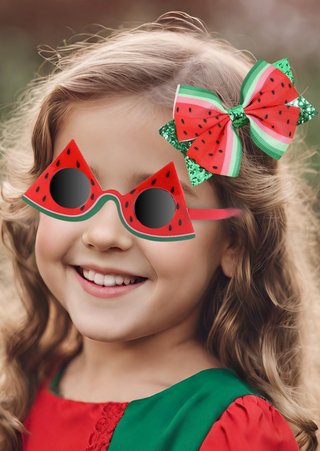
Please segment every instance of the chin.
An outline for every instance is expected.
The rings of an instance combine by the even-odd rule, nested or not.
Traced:
[[[83,336],[95,341],[112,343],[129,341],[134,339],[128,331],[122,330],[120,325],[117,327],[114,322],[113,327],[109,327],[107,323],[101,324],[101,318],[97,321],[91,320],[90,323],[87,319],[84,321],[73,321],[73,323],[76,328],[81,334]]]

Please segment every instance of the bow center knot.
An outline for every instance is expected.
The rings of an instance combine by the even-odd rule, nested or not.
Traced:
[[[227,111],[234,127],[236,129],[241,127],[249,123],[251,123],[250,122],[241,104],[237,105],[237,106],[227,109]]]

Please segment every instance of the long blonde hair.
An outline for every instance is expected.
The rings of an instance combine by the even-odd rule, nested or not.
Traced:
[[[211,90],[219,95],[225,108],[230,108],[239,104],[241,83],[255,62],[247,52],[238,50],[225,40],[213,36],[202,21],[180,11],[163,14],[157,21],[130,28],[122,28],[91,36],[87,39],[60,47],[49,60],[55,66],[51,74],[33,80],[20,97],[14,110],[1,125],[2,134],[0,143],[2,184],[0,192],[1,236],[4,251],[1,259],[2,373],[0,404],[0,451],[22,450],[21,432],[25,430],[22,424],[35,397],[37,389],[53,362],[67,362],[82,350],[82,336],[75,328],[67,312],[46,286],[37,269],[34,252],[39,213],[20,198],[52,161],[53,144],[60,125],[73,105],[80,102],[137,94],[158,105],[172,109],[177,84],[191,85]],[[278,162],[253,145],[247,125],[238,130],[243,149],[239,177],[213,175],[209,180],[225,206],[236,205],[244,211],[241,218],[232,218],[224,223],[234,245],[239,249],[232,279],[226,278],[220,268],[208,288],[198,332],[207,350],[269,400],[297,432],[296,439],[300,449],[315,451],[318,444],[315,405],[319,387],[312,383],[316,376],[309,346],[317,331],[312,319],[319,316],[320,221],[312,207],[317,201],[318,189],[313,189],[302,175],[313,171],[308,166],[313,150],[308,149],[304,141],[305,125],[298,127],[290,147]],[[7,307],[8,295],[12,296],[12,308]]]

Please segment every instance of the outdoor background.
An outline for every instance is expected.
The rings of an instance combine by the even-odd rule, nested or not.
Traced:
[[[246,49],[253,53],[257,60],[261,58],[271,63],[286,57],[290,62],[297,90],[301,94],[320,112],[320,54],[319,50],[320,38],[320,0],[314,0],[211,0],[89,0],[14,0],[0,0],[0,121],[8,111],[8,105],[16,100],[24,87],[34,77],[44,60],[39,53],[38,45],[42,47],[41,54],[49,58],[51,49],[63,44],[64,39],[69,41],[82,39],[75,34],[95,32],[99,30],[94,24],[115,28],[134,25],[153,20],[168,11],[180,10],[204,20],[211,32],[218,33],[217,37],[225,38],[238,49]],[[312,146],[318,146],[320,141],[320,113],[315,118],[302,126],[308,130],[307,143]],[[312,159],[313,166],[320,172],[319,148],[318,153]],[[46,62],[39,72],[44,76],[50,68],[50,63]],[[318,179],[312,178],[312,183],[317,183]]]
[[[283,58],[288,58],[293,74],[297,91],[309,101],[319,113],[316,117],[301,126],[307,131],[306,143],[315,149],[310,163],[317,173],[305,175],[313,186],[320,185],[320,51],[320,0],[314,0],[116,0],[0,0],[0,121],[4,119],[12,106],[29,82],[38,72],[42,77],[54,68],[43,57],[50,58],[57,46],[62,46],[65,38],[70,43],[89,37],[86,33],[96,33],[102,28],[96,25],[111,28],[138,26],[143,23],[156,20],[161,14],[171,11],[183,11],[204,21],[210,32],[216,33],[217,38],[225,39],[238,49],[250,51],[257,60],[262,59],[272,64]],[[310,341],[310,351],[314,364],[309,373],[311,391],[320,399],[320,326],[314,313],[314,323],[307,326],[310,336],[319,338]],[[6,310],[15,308],[10,302],[8,292],[8,302],[0,308]],[[320,198],[319,203],[315,208],[320,212]]]

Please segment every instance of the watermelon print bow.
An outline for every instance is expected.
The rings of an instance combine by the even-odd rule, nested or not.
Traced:
[[[268,63],[261,58],[249,71],[242,84],[240,94],[240,104],[228,109],[224,108],[218,96],[209,90],[185,85],[178,85],[173,108],[173,114],[174,120],[167,123],[159,129],[159,133],[184,155],[192,185],[194,186],[206,180],[214,174],[236,177],[239,172],[241,159],[242,145],[236,129],[248,124],[251,137],[255,144],[267,154],[275,159],[279,160],[289,145],[295,133],[296,126],[313,118],[318,112],[296,91],[290,66],[287,57],[273,64]]]

